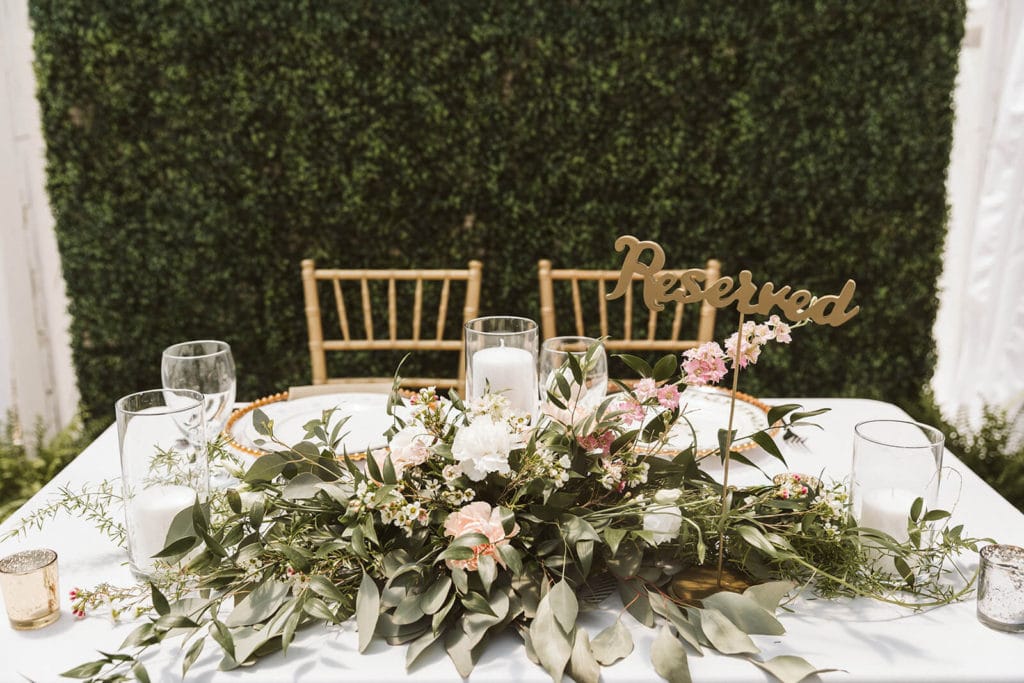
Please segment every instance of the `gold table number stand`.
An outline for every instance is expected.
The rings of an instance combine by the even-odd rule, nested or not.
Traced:
[[[615,248],[617,252],[626,252],[615,289],[605,297],[610,300],[624,296],[637,275],[642,281],[644,303],[650,311],[662,311],[666,302],[686,304],[704,301],[716,308],[734,307],[740,312],[734,359],[729,417],[723,454],[722,519],[719,528],[717,568],[714,581],[709,581],[709,568],[697,566],[686,576],[678,577],[673,583],[673,591],[683,601],[694,602],[718,590],[740,591],[748,585],[743,576],[724,567],[725,525],[729,493],[729,466],[733,432],[733,422],[743,341],[744,316],[752,314],[767,315],[777,308],[789,323],[811,322],[838,327],[858,314],[860,306],[850,307],[857,284],[849,278],[839,294],[816,297],[806,289],[793,289],[789,284],[776,288],[772,282],[756,285],[749,270],[741,270],[736,281],[728,275],[707,283],[704,269],[689,269],[677,274],[665,271],[666,254],[659,244],[627,235],[616,239]],[[650,256],[649,263],[640,259],[648,252]]]

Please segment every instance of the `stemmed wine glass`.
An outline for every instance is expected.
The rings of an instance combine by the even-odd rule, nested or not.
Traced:
[[[233,409],[236,391],[236,380],[235,367],[230,347],[226,342],[213,340],[196,340],[175,344],[163,350],[161,368],[163,389],[186,389],[201,392],[204,396],[204,409],[208,440],[212,442],[223,429]]]
[[[549,393],[566,406],[567,415],[561,416],[573,421],[581,417],[580,411],[585,414],[594,410],[606,396],[608,381],[608,366],[604,347],[597,339],[577,336],[551,337],[543,342],[539,362],[540,367],[539,374],[540,400],[549,415],[555,410],[563,410],[551,402]],[[574,357],[582,372],[583,381],[582,385],[575,383],[569,360],[570,355]]]

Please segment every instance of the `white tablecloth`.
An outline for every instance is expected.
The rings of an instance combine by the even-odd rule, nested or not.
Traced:
[[[788,632],[785,636],[754,636],[766,657],[788,654],[802,655],[817,667],[845,670],[822,676],[825,681],[922,681],[1024,681],[1024,635],[991,631],[976,620],[974,599],[920,613],[867,600],[826,601],[800,598],[780,618]],[[0,545],[0,556],[29,547],[48,547],[58,551],[64,615],[56,624],[35,632],[16,632],[0,619],[0,681],[55,681],[61,671],[96,658],[96,650],[115,651],[133,625],[113,625],[104,618],[73,619],[66,591],[75,586],[92,586],[102,581],[131,583],[125,554],[83,519],[61,517],[39,532]],[[354,623],[337,628],[311,627],[300,633],[286,656],[277,654],[258,662],[255,667],[225,673],[216,670],[220,650],[211,642],[188,675],[192,681],[291,681],[386,680],[451,681],[459,677],[441,650],[428,652],[409,675],[404,669],[405,651],[376,640],[364,655],[357,654]],[[906,419],[905,413],[891,404],[859,399],[767,399],[769,403],[797,402],[808,408],[831,407],[832,411],[815,419],[824,429],[807,431],[807,448],[784,445],[791,470],[843,480],[850,470],[853,425],[862,420],[880,418]],[[959,497],[954,516],[972,536],[991,536],[1002,542],[1024,545],[1024,516],[947,451],[944,464],[959,474],[945,477],[943,498]],[[40,505],[62,485],[77,486],[119,475],[116,431],[112,426],[22,509],[0,527],[0,535],[13,526],[17,519]],[[528,661],[516,636],[509,635],[492,645],[471,676],[473,681],[548,681],[542,670]],[[694,681],[764,681],[773,679],[741,659],[710,653],[689,658]],[[633,623],[636,648],[628,658],[602,672],[604,681],[657,680],[648,655],[655,632],[635,624],[627,614],[626,623]],[[182,651],[172,640],[146,663],[153,680],[180,680]],[[748,467],[733,463],[729,478],[733,484],[763,483],[763,475]],[[615,619],[617,609],[581,614],[592,635]],[[785,470],[780,463],[758,450],[748,455],[771,473]],[[977,557],[965,557],[962,564],[973,571]]]

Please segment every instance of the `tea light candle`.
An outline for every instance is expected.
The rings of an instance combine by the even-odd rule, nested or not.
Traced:
[[[472,355],[473,396],[483,395],[487,382],[491,393],[499,393],[507,398],[512,409],[518,412],[532,414],[536,407],[537,394],[536,383],[536,371],[533,354],[524,349],[502,346],[483,348]]]
[[[197,496],[195,490],[187,486],[175,485],[159,485],[143,489],[132,501],[129,508],[131,516],[130,520],[132,560],[141,571],[148,571],[153,565],[152,556],[160,552],[166,545],[166,539],[172,522],[177,514],[193,505]]]
[[[985,625],[997,630],[1013,632],[1024,632],[1024,548],[1011,545],[992,545],[985,546],[981,551],[980,574],[977,595],[977,618]]]
[[[60,615],[60,602],[58,596],[58,578],[57,555],[54,551],[46,549],[34,549],[16,553],[0,560],[0,587],[11,626],[17,630],[30,630],[44,627],[56,621]]]

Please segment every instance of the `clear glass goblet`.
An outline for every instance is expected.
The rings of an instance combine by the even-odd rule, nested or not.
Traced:
[[[233,409],[236,392],[236,380],[235,367],[230,347],[226,342],[213,340],[196,340],[175,344],[163,350],[161,368],[163,389],[187,389],[204,394],[204,409],[207,439],[212,442],[223,429]]]
[[[546,413],[564,421],[577,421],[594,410],[606,396],[608,381],[608,365],[604,346],[597,339],[577,336],[551,337],[543,342],[540,353],[539,374],[540,399]],[[574,358],[581,371],[582,383],[576,382],[569,357]],[[563,404],[565,408],[558,406],[552,399]],[[565,416],[557,411],[565,411]]]

